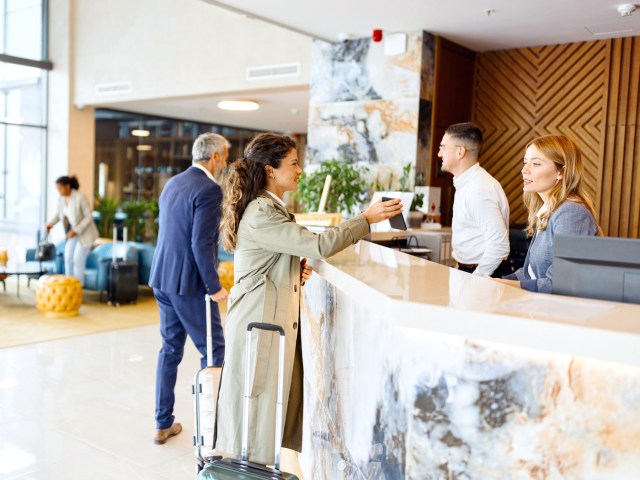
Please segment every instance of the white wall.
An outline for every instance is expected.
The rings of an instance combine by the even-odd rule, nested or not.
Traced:
[[[290,86],[308,85],[311,53],[311,40],[307,37],[215,7],[200,0],[75,0],[77,7],[75,12],[76,56],[75,74],[76,78],[75,103],[88,105],[130,100],[186,96]],[[248,83],[245,79],[245,67],[300,61],[302,65],[302,76],[298,77]],[[131,81],[134,89],[129,95],[95,96],[95,84]]]
[[[73,104],[74,79],[72,73],[74,69],[74,46],[73,31],[70,27],[72,22],[74,7],[78,0],[50,0],[49,5],[50,14],[49,27],[49,56],[54,66],[49,76],[47,154],[46,197],[45,220],[49,219],[56,209],[58,194],[55,188],[55,179],[63,175],[76,175],[81,185],[80,190],[86,194],[91,204],[93,203],[94,175],[95,122],[92,109],[78,110]]]

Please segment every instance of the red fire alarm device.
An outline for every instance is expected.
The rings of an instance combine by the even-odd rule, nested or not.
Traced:
[[[374,29],[372,34],[372,38],[373,42],[380,42],[382,39],[383,34],[381,29]]]

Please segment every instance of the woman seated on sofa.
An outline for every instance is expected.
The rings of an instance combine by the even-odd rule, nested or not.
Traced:
[[[592,202],[582,185],[583,173],[582,155],[577,145],[565,136],[549,135],[534,139],[527,145],[522,172],[524,184],[524,202],[528,210],[528,224],[526,230],[532,238],[523,267],[511,274],[497,281],[535,292],[552,293],[552,268],[554,235],[581,235],[596,236],[603,233],[597,223],[595,210]]]

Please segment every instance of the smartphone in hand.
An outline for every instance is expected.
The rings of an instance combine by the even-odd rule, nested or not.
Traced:
[[[393,217],[389,218],[389,222],[392,228],[399,230],[407,230],[407,226],[401,211],[401,212]],[[382,201],[385,202],[390,200],[394,200],[394,198],[388,197],[382,197]]]

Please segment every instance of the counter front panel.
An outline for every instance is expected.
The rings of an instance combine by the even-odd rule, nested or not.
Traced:
[[[594,357],[561,352],[561,340],[574,351],[593,334],[625,340],[631,349],[640,337],[628,318],[619,318],[618,324],[602,327],[603,319],[636,314],[640,309],[606,302],[593,302],[593,308],[577,310],[578,320],[551,310],[524,315],[516,308],[510,312],[508,304],[533,305],[541,298],[572,302],[564,297],[538,296],[364,242],[324,262],[314,262],[317,272],[305,286],[301,309],[305,383],[305,421],[302,466],[308,479],[468,479],[565,478],[640,479],[640,369],[628,353],[608,358],[605,347]],[[550,338],[574,330],[574,338],[549,339],[550,349],[545,349],[544,331]],[[503,328],[514,330],[505,336],[494,330]],[[508,341],[529,334],[535,338]]]

